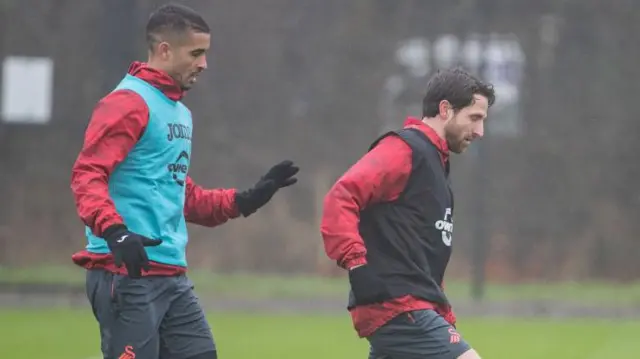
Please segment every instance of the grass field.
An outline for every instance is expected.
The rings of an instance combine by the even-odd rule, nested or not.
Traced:
[[[225,274],[225,275],[193,270],[188,274],[196,285],[197,292],[204,296],[213,294],[217,297],[241,297],[250,296],[257,299],[284,298],[292,299],[311,298],[344,298],[347,288],[346,278],[325,278],[301,276]],[[619,284],[599,282],[588,282],[574,283],[563,282],[557,283],[486,284],[485,294],[487,301],[556,300],[595,305],[640,305],[640,282]],[[84,286],[84,271],[74,265],[39,268],[16,269],[0,267],[0,283],[39,283]],[[446,289],[448,296],[455,299],[469,298],[470,288],[469,283],[448,281]]]
[[[459,330],[484,358],[495,359],[578,359],[633,358],[640,357],[640,343],[635,343],[640,333],[640,323],[632,322],[585,320],[495,320],[464,318],[459,322]],[[367,342],[356,338],[347,315],[339,316],[260,315],[233,313],[208,313],[222,359],[279,359],[296,358],[314,359],[367,358]],[[57,310],[0,310],[0,358],[23,359],[86,359],[99,357],[99,347],[97,327],[89,310]]]
[[[465,338],[479,351],[483,358],[496,359],[569,359],[640,358],[640,345],[634,342],[640,334],[640,322],[632,320],[622,321],[587,319],[492,319],[459,317],[459,329]],[[357,338],[346,313],[341,315],[273,314],[254,314],[223,312],[208,312],[222,359],[276,359],[297,358],[314,359],[367,358],[368,342]],[[88,309],[0,309],[0,359],[8,358],[91,359],[100,358],[97,325]],[[346,278],[291,277],[263,275],[222,275],[192,270],[190,277],[196,284],[196,291],[203,296],[236,298],[248,296],[261,299],[344,298],[347,288]],[[558,300],[593,305],[623,305],[637,307],[640,303],[640,283],[619,285],[592,282],[588,283],[542,283],[511,285],[487,284],[486,299],[492,301]],[[62,284],[83,287],[83,270],[70,266],[27,269],[14,269],[0,268],[0,283]],[[469,284],[460,282],[447,282],[447,292],[450,298],[469,298]]]

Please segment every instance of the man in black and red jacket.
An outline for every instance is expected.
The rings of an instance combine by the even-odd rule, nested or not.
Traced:
[[[423,119],[408,118],[402,129],[384,134],[373,143],[368,152],[337,181],[325,197],[321,230],[327,255],[348,271],[351,290],[348,307],[358,336],[367,338],[371,346],[370,359],[403,359],[408,358],[467,359],[480,358],[455,329],[456,319],[444,291],[443,278],[451,255],[454,203],[449,177],[449,152],[463,153],[472,141],[483,136],[484,124],[489,108],[495,101],[494,88],[460,69],[438,71],[429,81],[423,103]]]

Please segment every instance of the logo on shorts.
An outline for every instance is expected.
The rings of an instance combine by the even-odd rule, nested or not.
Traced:
[[[129,346],[126,346],[124,352],[120,355],[118,359],[135,359],[136,355],[135,354],[132,346],[131,345],[127,345]]]
[[[459,333],[453,328],[449,328],[448,331],[450,335],[450,342],[451,344],[455,344],[460,343],[461,339],[461,337]]]

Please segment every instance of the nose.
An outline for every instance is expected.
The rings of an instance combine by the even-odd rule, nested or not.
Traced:
[[[207,69],[208,65],[207,62],[206,55],[203,55],[200,60],[200,64],[199,62],[198,66],[200,70],[204,70]]]
[[[474,136],[474,137],[479,138],[483,137],[484,133],[484,121],[478,121],[476,124],[476,125],[473,132]]]

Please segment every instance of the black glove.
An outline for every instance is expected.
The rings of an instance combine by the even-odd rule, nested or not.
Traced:
[[[355,300],[355,305],[364,305],[383,302],[392,298],[385,284],[372,270],[368,265],[363,265],[349,270],[349,280]]]
[[[297,180],[294,176],[300,169],[294,165],[292,161],[284,161],[272,167],[255,185],[255,186],[245,191],[236,193],[235,201],[240,213],[245,217],[250,215],[266,204],[279,189],[295,184]]]
[[[163,242],[160,240],[147,238],[129,231],[125,225],[112,225],[104,231],[103,235],[113,256],[116,267],[120,268],[124,262],[129,277],[134,278],[141,278],[141,268],[149,272],[149,261],[144,247],[149,246],[157,246]]]

